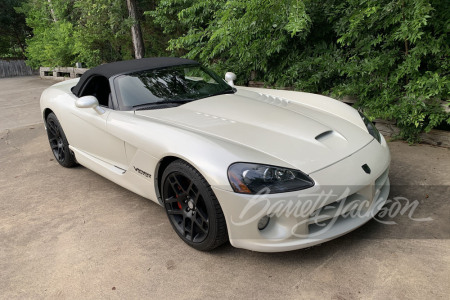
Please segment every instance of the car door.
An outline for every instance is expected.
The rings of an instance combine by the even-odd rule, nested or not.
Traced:
[[[81,96],[95,96],[99,102],[100,107],[105,111],[101,115],[95,110],[91,108],[82,108],[74,107],[72,113],[76,126],[72,126],[70,134],[70,145],[89,155],[122,169],[127,169],[127,161],[125,151],[124,141],[118,138],[108,129],[107,122],[114,110],[110,107],[111,98],[109,84],[108,80],[104,77],[100,76],[96,76],[88,81],[86,86],[83,90]]]

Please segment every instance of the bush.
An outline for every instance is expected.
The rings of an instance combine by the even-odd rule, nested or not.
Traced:
[[[262,1],[252,0],[208,1],[162,0],[154,11],[147,13],[155,17],[155,22],[175,36],[169,43],[169,50],[178,52],[209,65],[221,73],[231,70],[238,74],[238,83],[245,84],[253,75],[271,85],[286,86],[309,92],[329,94],[336,98],[351,96],[358,99],[357,106],[363,107],[374,118],[396,119],[403,138],[411,142],[417,141],[420,132],[428,131],[444,121],[450,124],[450,119],[441,106],[441,100],[449,101],[450,84],[449,73],[449,56],[450,6],[443,1],[411,0],[353,0],[347,1],[329,0],[320,2],[312,1]],[[178,25],[174,26],[174,20],[178,20]]]

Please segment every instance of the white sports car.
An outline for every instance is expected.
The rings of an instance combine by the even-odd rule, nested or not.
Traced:
[[[210,250],[229,240],[233,246],[263,252],[287,251],[311,246],[335,238],[355,229],[370,220],[385,204],[390,189],[388,175],[390,155],[386,142],[369,120],[350,106],[324,96],[299,92],[233,86],[234,74],[226,73],[226,81],[194,61],[180,58],[148,58],[107,64],[90,69],[79,78],[58,83],[43,91],[40,105],[51,149],[59,164],[70,168],[78,163],[122,186],[165,207],[168,218],[175,231],[184,242],[199,250]]]

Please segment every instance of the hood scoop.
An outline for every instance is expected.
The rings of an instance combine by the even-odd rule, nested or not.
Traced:
[[[344,148],[348,146],[348,142],[346,138],[338,132],[333,130],[329,130],[324,132],[323,132],[316,136],[315,139],[322,144],[331,149],[340,149]]]
[[[326,131],[316,136],[315,139],[320,142],[326,140],[331,137],[332,137],[333,133],[335,132],[331,130],[327,131]]]

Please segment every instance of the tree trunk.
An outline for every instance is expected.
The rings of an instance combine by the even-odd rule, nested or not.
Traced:
[[[52,4],[51,0],[48,0],[50,10],[51,14],[52,17],[54,22],[56,23],[58,20],[55,15]]]
[[[139,21],[137,17],[137,13],[136,0],[127,0],[127,5],[130,17],[133,21],[134,22],[131,28],[131,30],[133,46],[135,54],[135,58],[138,59],[143,58],[145,50],[144,51],[144,46],[141,29]]]
[[[26,54],[24,42],[21,40],[19,34],[15,28],[13,28],[13,31],[15,35],[17,42],[21,49],[22,54],[22,58],[25,59],[26,59]]]

